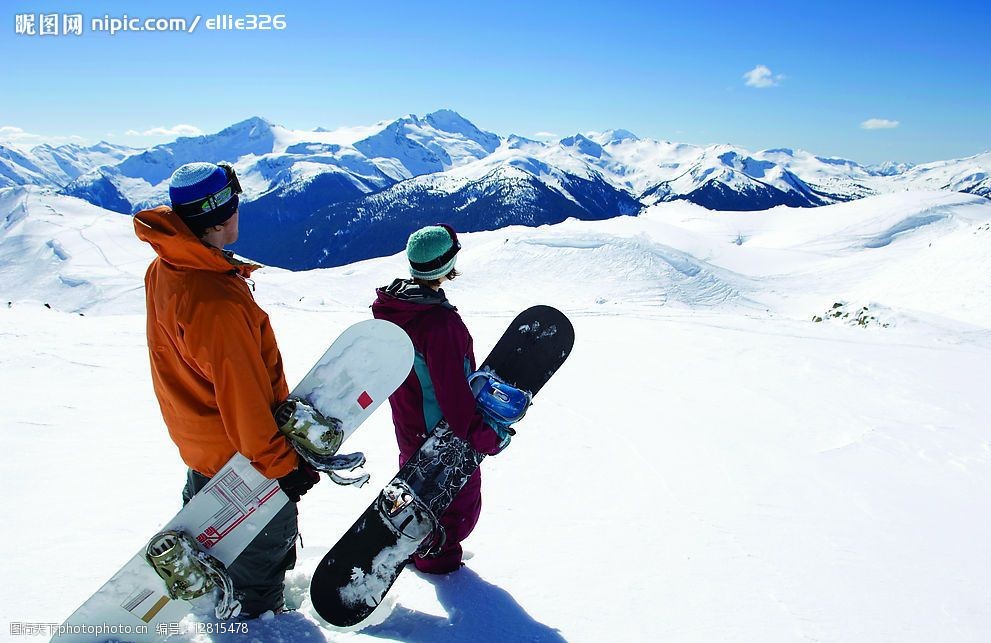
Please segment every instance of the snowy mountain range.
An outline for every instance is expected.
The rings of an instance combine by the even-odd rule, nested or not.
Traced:
[[[890,163],[868,167],[849,160],[820,157],[800,150],[774,149],[753,153],[731,145],[699,146],[640,138],[627,130],[585,133],[546,142],[485,132],[454,111],[441,109],[422,118],[411,115],[371,126],[309,131],[291,130],[256,117],[233,125],[215,134],[184,138],[142,150],[101,143],[95,146],[40,146],[24,152],[0,146],[0,186],[41,185],[117,212],[130,213],[167,202],[167,181],[176,167],[189,161],[233,161],[245,190],[241,213],[253,223],[243,227],[236,251],[259,261],[292,269],[339,265],[399,250],[414,227],[444,220],[465,231],[490,230],[513,224],[535,226],[569,219],[596,220],[637,213],[658,202],[685,200],[716,211],[761,210],[777,206],[814,207],[890,192],[919,189],[960,191],[991,198],[991,153],[916,166]]]
[[[104,165],[114,165],[140,150],[104,142],[86,148],[76,144],[70,144],[54,147],[46,144],[37,146],[26,152],[0,145],[0,188],[21,185],[64,186],[89,171]]]

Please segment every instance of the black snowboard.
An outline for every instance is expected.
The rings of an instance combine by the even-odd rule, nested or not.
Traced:
[[[352,626],[367,618],[382,600],[414,553],[422,548],[437,545],[442,537],[436,518],[442,514],[485,457],[452,433],[445,420],[441,420],[424,444],[322,560],[313,575],[310,590],[313,607],[327,621],[338,626]],[[490,370],[506,382],[535,395],[566,360],[574,344],[574,328],[562,312],[547,306],[537,306],[526,310],[516,317],[481,366]]]

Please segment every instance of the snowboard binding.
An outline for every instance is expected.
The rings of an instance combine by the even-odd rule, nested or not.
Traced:
[[[343,470],[352,471],[364,465],[366,460],[364,454],[360,452],[349,454],[338,454],[330,456],[316,456],[297,447],[297,454],[317,470],[326,473],[333,482],[342,486],[356,486],[360,488],[370,479],[370,475],[365,473],[353,478],[342,476],[336,472]]]
[[[276,408],[275,415],[280,431],[296,445],[309,452],[318,456],[329,456],[335,454],[340,447],[344,437],[341,421],[336,418],[329,418],[302,399],[290,397]]]
[[[507,383],[496,374],[488,369],[481,369],[471,374],[468,379],[469,384],[476,399],[479,408],[487,418],[491,418],[496,423],[506,426],[512,425],[524,417],[532,401],[532,394]]]
[[[487,424],[493,428],[502,440],[499,450],[501,451],[507,447],[516,433],[512,425],[523,418],[532,402],[532,393],[510,385],[489,369],[484,368],[471,374],[468,378],[469,385],[476,399],[477,406]]]
[[[419,500],[409,487],[401,481],[395,481],[383,489],[378,500],[378,509],[387,524],[398,536],[413,542],[421,543],[417,550],[417,555],[426,556],[432,551],[436,552],[442,549],[445,539],[444,529],[429,508]]]
[[[335,484],[362,486],[371,478],[367,473],[353,478],[343,477],[336,472],[344,470],[351,471],[365,464],[365,456],[361,453],[338,455],[337,452],[344,438],[341,420],[328,417],[302,399],[290,397],[276,408],[275,418],[281,432],[285,435],[299,455],[317,470],[326,473]]]
[[[204,595],[216,588],[220,588],[220,595],[215,611],[217,618],[222,620],[236,616],[241,612],[241,604],[234,596],[233,583],[223,564],[212,556],[199,550],[192,538],[183,532],[175,530],[169,530],[160,533],[153,537],[146,547],[145,557],[154,570],[165,582],[167,592],[172,599],[191,601]]]

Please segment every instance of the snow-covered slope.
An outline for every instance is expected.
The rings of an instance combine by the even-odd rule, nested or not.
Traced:
[[[37,159],[32,159],[29,155],[14,148],[0,145],[0,188],[29,184],[38,185],[51,185],[53,181],[52,175],[38,164]]]
[[[572,357],[529,413],[507,453],[486,461],[482,520],[466,545],[474,554],[464,569],[446,578],[405,573],[381,609],[353,634],[321,625],[306,600],[307,580],[318,560],[396,469],[396,450],[388,412],[379,412],[348,444],[367,453],[374,484],[358,491],[321,483],[299,505],[305,544],[286,591],[300,611],[249,624],[256,640],[553,641],[654,640],[689,641],[983,641],[990,626],[990,523],[983,499],[991,488],[991,463],[985,427],[991,404],[983,389],[991,376],[990,202],[944,191],[888,194],[811,210],[779,207],[765,212],[713,212],[686,202],[658,203],[639,216],[464,234],[459,278],[445,288],[472,330],[481,357],[516,311],[537,302],[560,306],[574,319],[578,338]],[[7,496],[6,563],[0,618],[9,621],[61,621],[177,509],[184,470],[160,420],[147,369],[141,277],[152,253],[134,238],[129,218],[36,187],[0,190],[0,289],[5,303],[0,308],[4,470],[25,491]],[[366,316],[373,289],[404,271],[397,255],[332,269],[293,273],[269,268],[256,272],[257,298],[272,316],[291,382],[297,380],[339,330]],[[877,320],[862,328],[850,318],[825,316],[835,303],[852,312],[866,305]],[[227,640],[192,633],[178,640]],[[42,595],[19,588],[45,586]]]
[[[130,218],[106,211],[79,199],[59,195],[34,186],[0,189],[0,297],[5,301],[30,301],[49,305],[65,311],[93,313],[105,312],[133,312],[141,310],[144,271],[153,255],[148,248],[136,243]]]
[[[904,188],[949,190],[970,193],[985,197],[991,198],[991,151],[963,159],[935,162],[914,166],[895,177],[895,184]]]
[[[318,561],[395,471],[397,452],[388,411],[379,411],[347,444],[366,453],[373,483],[361,490],[320,483],[299,505],[304,547],[286,588],[294,612],[248,623],[252,639],[263,641],[571,641],[654,640],[688,642],[882,641],[984,643],[991,628],[991,522],[985,498],[991,490],[987,382],[991,380],[991,200],[948,192],[904,192],[811,209],[780,207],[760,212],[713,212],[684,201],[656,204],[639,216],[463,234],[458,279],[445,286],[484,355],[517,310],[542,302],[564,309],[576,323],[576,349],[522,423],[508,451],[484,463],[482,518],[465,547],[474,554],[464,569],[443,578],[404,573],[379,611],[351,633],[322,624],[307,602],[308,579]],[[0,190],[0,363],[4,473],[18,490],[4,497],[5,584],[0,585],[0,621],[50,623],[66,617],[177,510],[185,471],[162,423],[148,372],[141,279],[152,252],[134,238],[130,218],[32,186]],[[404,273],[402,254],[336,268],[293,273],[267,267],[255,273],[256,297],[271,315],[291,383],[299,379],[333,337],[349,324],[367,318],[374,287]],[[174,639],[200,643],[230,638],[191,632]]]
[[[573,218],[556,225],[531,227],[532,221],[494,221],[499,230],[467,234],[462,262],[474,266],[462,279],[494,282],[526,265],[529,278],[512,283],[514,292],[536,299],[561,278],[582,285],[567,294],[567,304],[575,310],[608,310],[611,306],[741,307],[807,320],[838,300],[881,304],[900,310],[893,316],[920,314],[946,316],[948,321],[991,326],[986,275],[991,267],[991,254],[987,253],[991,202],[971,195],[936,191],[895,193],[814,209],[780,207],[760,213],[714,212],[686,202],[660,203],[638,215],[591,222]],[[0,189],[0,288],[8,300],[43,300],[65,311],[100,312],[105,307],[133,312],[143,308],[139,281],[152,254],[134,238],[130,217],[107,212],[80,200],[33,187]],[[291,284],[307,275],[320,275],[332,293],[358,294],[347,283],[357,275],[376,275],[361,288],[389,276],[378,269],[384,264],[402,272],[402,253],[378,260],[366,260],[340,268],[296,274],[268,267]],[[345,227],[322,235],[321,252],[346,256],[363,238]],[[465,179],[461,189],[449,188],[452,194],[463,194],[473,184]],[[245,218],[241,234],[250,234],[255,222]],[[472,305],[486,308],[484,292]],[[386,223],[379,220],[373,228],[382,234]],[[533,179],[529,174],[518,171],[517,180]]]

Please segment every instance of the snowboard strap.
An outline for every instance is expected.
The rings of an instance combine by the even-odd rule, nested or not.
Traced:
[[[422,558],[435,558],[440,555],[446,543],[446,531],[440,522],[437,521],[433,530],[429,536],[424,540],[416,551],[416,555]]]
[[[341,476],[334,471],[327,472],[329,478],[336,484],[343,486],[355,486],[359,489],[370,480],[370,475],[366,473],[356,477],[350,478]]]
[[[329,456],[320,456],[301,449],[297,449],[298,455],[308,462],[314,469],[327,473],[330,479],[337,485],[361,487],[370,480],[369,474],[362,474],[354,478],[344,477],[336,472],[341,471],[352,471],[364,465],[366,460],[364,454],[360,452],[349,454],[336,454]]]

